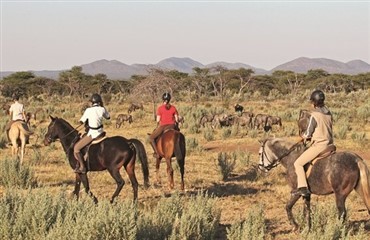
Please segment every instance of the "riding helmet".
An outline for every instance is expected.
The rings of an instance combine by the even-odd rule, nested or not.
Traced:
[[[102,104],[102,99],[100,95],[96,93],[94,93],[93,95],[92,93],[91,100],[91,101],[93,104],[96,103]]]
[[[162,97],[163,101],[167,101],[168,103],[171,99],[171,97],[170,93],[167,92],[163,94]]]
[[[310,99],[314,104],[315,105],[323,105],[324,103],[325,98],[325,94],[320,90],[316,90],[312,92]]]

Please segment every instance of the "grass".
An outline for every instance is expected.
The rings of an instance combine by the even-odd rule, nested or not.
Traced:
[[[122,171],[126,184],[117,200],[122,207],[114,210],[136,213],[132,216],[128,214],[115,215],[105,203],[112,195],[116,186],[108,172],[96,172],[88,174],[91,190],[102,203],[102,209],[96,210],[108,212],[106,217],[100,212],[88,212],[79,204],[90,204],[90,200],[81,192],[82,199],[78,203],[69,198],[75,176],[67,161],[60,143],[56,142],[46,148],[42,142],[49,121],[48,114],[39,114],[40,118],[34,128],[35,133],[31,138],[31,146],[26,147],[25,166],[37,181],[37,187],[30,190],[26,187],[10,192],[4,184],[0,185],[0,192],[3,198],[16,202],[26,201],[21,197],[28,196],[33,201],[52,205],[54,197],[60,197],[60,203],[67,209],[71,209],[70,216],[83,213],[93,218],[93,213],[108,223],[116,219],[127,227],[127,234],[146,237],[140,228],[160,238],[165,236],[169,239],[200,239],[199,226],[205,226],[203,234],[209,239],[238,239],[236,232],[241,233],[250,231],[250,219],[254,219],[256,229],[264,229],[253,235],[258,239],[280,239],[305,238],[307,233],[303,232],[298,234],[291,232],[284,206],[289,197],[290,190],[286,183],[285,176],[282,168],[278,167],[265,176],[258,175],[254,167],[258,160],[259,140],[267,136],[276,136],[297,139],[296,118],[300,108],[310,109],[305,103],[297,104],[287,98],[275,99],[280,96],[269,95],[269,100],[256,94],[254,100],[241,102],[250,111],[256,113],[264,113],[283,117],[283,129],[273,127],[273,131],[267,134],[260,130],[251,129],[229,128],[212,129],[199,127],[196,121],[203,111],[233,113],[232,100],[224,105],[215,101],[200,103],[194,106],[185,102],[173,102],[185,117],[185,123],[181,130],[186,137],[188,146],[185,168],[185,193],[178,194],[180,177],[176,161],[172,162],[174,168],[175,190],[171,191],[167,189],[166,163],[162,161],[159,172],[161,183],[156,184],[155,163],[151,156],[152,150],[146,138],[156,125],[151,111],[152,107],[149,103],[144,105],[144,110],[133,112],[134,123],[115,129],[115,119],[104,123],[108,136],[121,135],[130,138],[137,138],[144,143],[149,158],[150,180],[152,185],[146,190],[139,188],[139,201],[134,212],[130,203],[133,197],[131,186],[126,174]],[[335,140],[338,150],[349,150],[367,155],[366,161],[370,167],[369,139],[370,125],[364,123],[368,110],[369,94],[360,93],[366,98],[351,94],[347,100],[352,104],[344,109],[343,105],[328,101],[329,106],[335,114],[334,132],[337,134]],[[369,219],[363,204],[356,194],[351,194],[346,203],[350,211],[348,217],[351,221],[346,228],[336,225],[336,217],[326,214],[332,222],[317,224],[316,229],[323,236],[332,236],[338,232],[343,239],[349,238],[362,239],[363,231],[360,222]],[[62,104],[46,100],[43,107],[49,110],[49,114],[64,118],[74,126],[78,126],[78,120],[81,114],[79,110],[84,103],[73,99],[63,100]],[[33,219],[24,211],[24,221],[34,222],[40,229],[33,228],[33,235],[39,237],[46,231],[50,238],[58,239],[69,233],[62,229],[63,221],[56,221],[55,213],[46,212],[52,220],[55,231],[45,230],[51,228],[42,224],[41,203],[37,221]],[[220,152],[227,154],[229,160],[235,160],[235,166],[227,174],[227,181],[220,179],[220,169],[216,163]],[[117,103],[113,95],[110,102],[106,106],[112,116],[127,112],[128,104],[124,101]],[[129,239],[129,235],[125,235],[114,227],[103,228],[104,224],[95,219],[90,223],[99,229],[102,233]],[[326,209],[335,206],[333,195],[324,197],[312,196],[312,205],[315,210],[323,203]],[[16,163],[11,161],[10,149],[2,145],[0,140],[1,166],[8,164],[17,170]],[[135,227],[123,223],[127,220],[134,218],[140,219]],[[299,218],[302,208],[302,203],[298,201],[294,214]],[[15,224],[15,228],[9,231],[23,231],[23,236],[31,233]],[[139,183],[144,183],[138,164],[136,170]],[[176,206],[180,200],[182,208],[190,212],[184,215]],[[89,226],[82,224],[81,233],[89,232]],[[71,229],[72,236],[78,236],[77,230]],[[39,198],[32,197],[36,192],[41,194]],[[95,235],[107,239],[109,235]],[[315,238],[326,239],[312,235],[311,239]],[[4,220],[4,224],[10,224],[9,220]],[[153,224],[160,221],[163,226]],[[2,177],[6,176],[6,171],[1,173]],[[75,226],[69,222],[70,228]],[[55,212],[61,211],[54,207]],[[327,99],[333,99],[328,94]],[[204,222],[208,218],[213,220]]]

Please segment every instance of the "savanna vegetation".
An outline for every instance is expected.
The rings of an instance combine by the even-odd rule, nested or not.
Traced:
[[[335,142],[338,150],[348,150],[358,153],[370,167],[370,73],[352,76],[339,74],[329,74],[322,70],[312,70],[304,74],[282,71],[264,76],[255,76],[250,69],[229,70],[219,67],[212,69],[195,69],[193,74],[154,69],[146,76],[133,76],[131,80],[113,81],[101,74],[91,76],[83,73],[79,66],[62,73],[57,81],[38,77],[29,72],[18,72],[1,80],[1,102],[3,106],[10,103],[10,96],[15,92],[21,93],[27,111],[38,113],[31,121],[31,128],[34,132],[27,147],[23,165],[11,155],[11,151],[6,145],[6,136],[3,131],[0,136],[0,239],[236,239],[368,239],[370,218],[365,206],[358,195],[352,192],[347,201],[348,217],[344,222],[338,220],[333,196],[312,196],[312,230],[308,231],[303,215],[303,200],[293,208],[301,227],[299,232],[292,232],[285,211],[285,203],[289,199],[290,189],[287,185],[283,167],[277,167],[265,175],[257,171],[259,140],[269,136],[281,137],[298,140],[297,120],[300,109],[309,109],[308,97],[313,89],[318,88],[326,92],[326,102],[334,116]],[[91,190],[99,200],[97,206],[82,190],[78,202],[71,195],[75,177],[59,141],[44,147],[43,139],[50,121],[49,115],[62,117],[76,127],[90,95],[95,92],[102,94],[105,105],[113,119],[103,123],[108,136],[120,135],[141,140],[145,145],[150,164],[150,188],[144,189],[141,185],[137,204],[132,202],[133,196],[129,181],[122,171],[126,184],[115,203],[110,204],[109,200],[115,188],[115,182],[107,172],[88,172]],[[161,182],[156,182],[154,161],[147,136],[156,126],[153,117],[153,111],[164,91],[171,92],[176,106],[184,119],[181,129],[186,138],[187,152],[185,167],[185,192],[180,191],[178,170],[174,161],[175,190],[168,190],[165,162],[161,166]],[[282,117],[282,127],[273,125],[271,131],[238,126],[212,128],[207,124],[204,128],[198,123],[201,116],[208,113],[216,114],[223,113],[234,114],[234,103],[239,103],[248,111]],[[131,112],[133,123],[123,122],[121,128],[116,128],[116,116],[126,113],[132,102],[141,102],[144,108]],[[3,130],[9,118],[2,112],[0,126]],[[136,169],[139,184],[144,184],[138,161]]]

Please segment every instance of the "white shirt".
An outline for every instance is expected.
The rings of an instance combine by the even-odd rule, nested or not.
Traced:
[[[89,129],[87,135],[93,137],[91,138],[95,138],[104,132],[102,121],[103,123],[103,118],[108,119],[111,117],[105,108],[98,105],[93,105],[93,106],[86,109],[83,115],[80,120],[80,121],[85,123],[88,119]]]
[[[23,121],[25,120],[23,115],[24,109],[24,105],[18,102],[19,101],[14,101],[16,102],[12,104],[9,110],[12,114],[12,119],[13,121],[18,120],[23,120]]]

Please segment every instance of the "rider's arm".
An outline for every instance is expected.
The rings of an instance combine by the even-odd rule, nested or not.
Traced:
[[[312,135],[317,125],[317,123],[313,116],[311,116],[309,120],[309,123],[306,131],[303,135],[302,137],[305,139],[308,139],[312,138]]]

